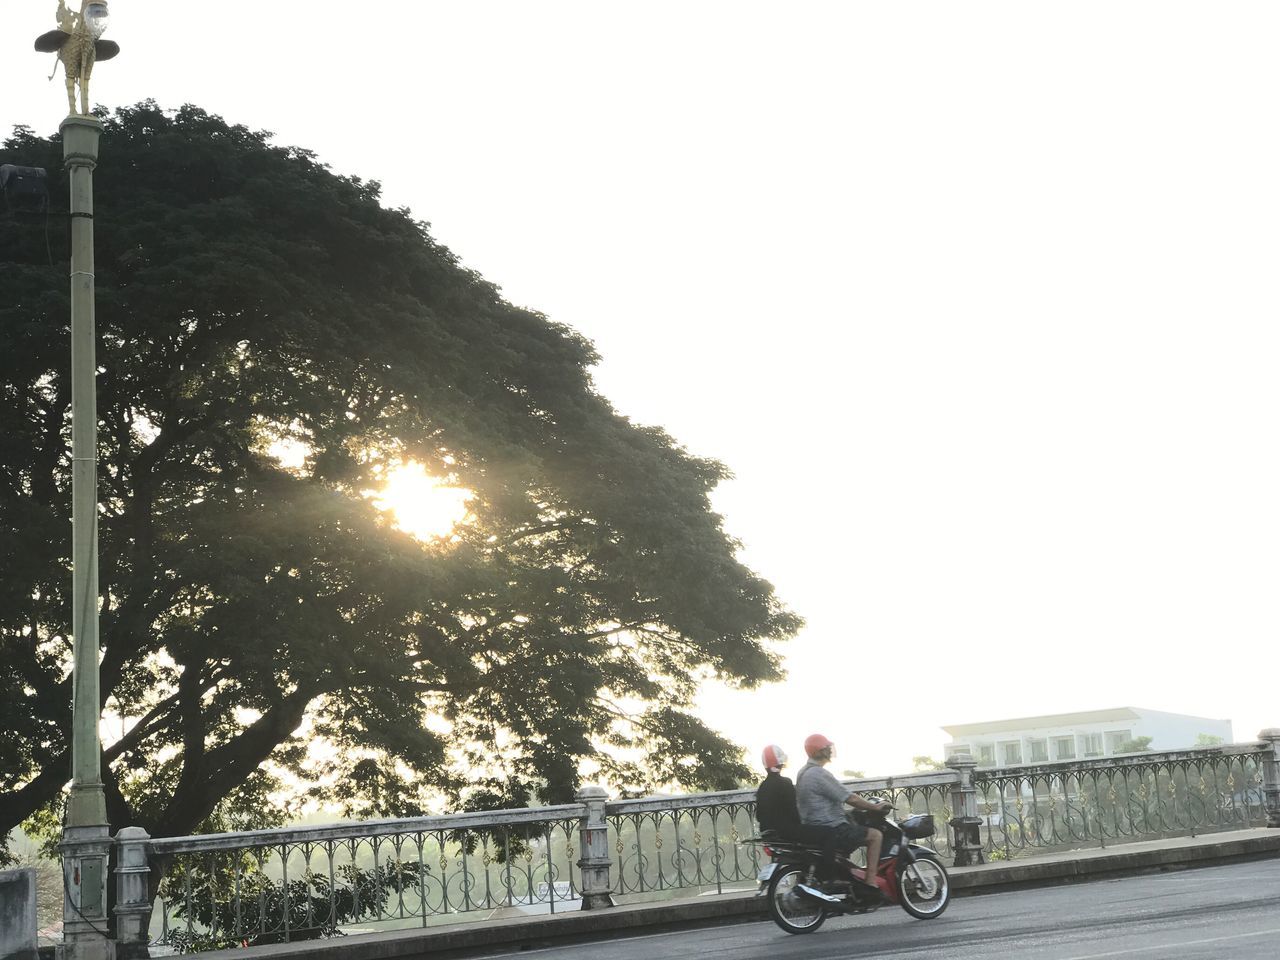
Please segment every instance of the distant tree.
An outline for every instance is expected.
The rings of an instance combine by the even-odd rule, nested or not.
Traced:
[[[841,772],[841,777],[847,779],[861,779],[866,777],[864,771],[847,769]]]
[[[382,208],[377,183],[333,175],[311,155],[189,106],[170,114],[148,102],[107,116],[96,190],[102,698],[117,731],[101,757],[110,821],[164,835],[281,820],[292,796],[340,802],[353,815],[411,815],[438,805],[474,808],[569,800],[586,764],[607,781],[641,787],[729,788],[751,775],[737,746],[687,711],[702,680],[745,688],[780,678],[777,648],[801,623],[746,566],[708,499],[727,469],[620,415],[592,387],[593,346],[575,332],[507,302],[403,211]],[[69,768],[69,356],[65,218],[23,221],[0,214],[0,665],[0,835],[43,810],[53,823]],[[408,460],[473,492],[472,517],[451,539],[425,544],[400,531],[365,496],[394,465]],[[0,161],[61,170],[61,144],[19,128],[0,150]],[[290,470],[271,451],[282,440],[306,449],[305,467]]]
[[[1209,747],[1223,744],[1225,741],[1223,737],[1205,733],[1201,733],[1197,735],[1194,746],[1199,747]]]
[[[1153,738],[1149,736],[1143,736],[1126,740],[1118,744],[1115,752],[1120,754],[1131,753],[1149,752],[1151,743]]]
[[[948,769],[944,762],[927,755],[917,755],[912,758],[912,770],[916,772],[939,771]]]

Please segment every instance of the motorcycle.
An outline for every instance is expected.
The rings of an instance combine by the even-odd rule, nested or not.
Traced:
[[[822,890],[815,877],[822,858],[822,848],[814,845],[759,837],[750,842],[763,846],[772,859],[757,875],[773,921],[789,934],[811,933],[819,929],[828,916],[867,913],[886,903],[897,904],[916,919],[932,919],[941,915],[949,903],[950,891],[948,873],[936,851],[910,842],[932,836],[935,831],[932,815],[911,815],[898,822],[888,815],[853,814],[858,821],[881,830],[884,838],[877,878],[880,896],[861,890],[866,873],[838,854],[835,867],[842,877],[852,873],[856,882]]]

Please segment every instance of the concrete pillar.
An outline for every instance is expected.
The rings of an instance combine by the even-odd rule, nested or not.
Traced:
[[[1280,828],[1280,752],[1280,728],[1267,728],[1258,733],[1258,739],[1268,744],[1269,749],[1265,751],[1261,757],[1265,800],[1269,828]]]
[[[611,858],[609,854],[605,805],[609,796],[603,788],[596,786],[585,786],[576,793],[576,800],[584,805],[585,809],[580,822],[581,859],[577,861],[581,877],[582,910],[614,907],[610,880]]]
[[[38,960],[37,931],[36,871],[32,868],[0,871],[0,958],[7,960]]]
[[[93,174],[102,126],[94,117],[71,115],[60,125],[70,185],[71,257],[72,529],[72,637],[73,643],[72,780],[61,849],[65,882],[63,943],[58,949],[59,960],[113,960],[114,945],[107,935],[107,865],[111,842],[101,775],[98,614],[96,446],[97,442],[93,222]]]
[[[950,822],[953,832],[954,866],[964,866],[985,862],[981,834],[982,821],[977,812],[976,790],[973,784],[973,772],[978,764],[969,754],[956,754],[947,761],[947,766],[957,771],[957,781],[952,790],[953,817]]]
[[[125,827],[116,834],[116,904],[115,908],[117,937],[116,960],[135,960],[148,957],[149,932],[152,907],[149,888],[150,870],[148,844],[150,837],[141,827]]]

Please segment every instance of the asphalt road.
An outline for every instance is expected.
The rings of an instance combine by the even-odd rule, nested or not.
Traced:
[[[968,960],[1014,956],[1021,960],[1276,960],[1280,952],[1280,859],[1056,887],[956,898],[942,917],[928,921],[914,920],[899,908],[887,906],[868,916],[831,918],[814,934],[788,936],[769,921],[657,934],[583,944],[479,954],[484,957],[538,956],[547,960],[640,960],[692,958],[699,960],[844,960],[848,958],[894,958]]]

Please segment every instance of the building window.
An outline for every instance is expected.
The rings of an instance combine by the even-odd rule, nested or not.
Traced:
[[[1020,742],[1016,741],[1004,742],[1000,744],[1003,764],[1007,766],[1018,765],[1022,763],[1022,751]]]
[[[1083,756],[1087,758],[1096,757],[1101,757],[1103,754],[1103,738],[1101,734],[1096,733],[1081,735],[1081,743],[1083,750]]]
[[[1045,762],[1049,760],[1047,745],[1047,741],[1043,739],[1030,739],[1027,741],[1030,757],[1030,762]]]
[[[977,757],[978,765],[984,767],[995,767],[995,749],[993,745],[989,744],[978,745],[978,755]]]
[[[1057,737],[1053,739],[1054,757],[1056,761],[1070,760],[1075,758],[1076,753],[1075,748],[1075,737]]]
[[[1112,754],[1119,753],[1121,745],[1130,740],[1133,739],[1131,730],[1123,730],[1119,731],[1108,731],[1105,735],[1107,753]]]

